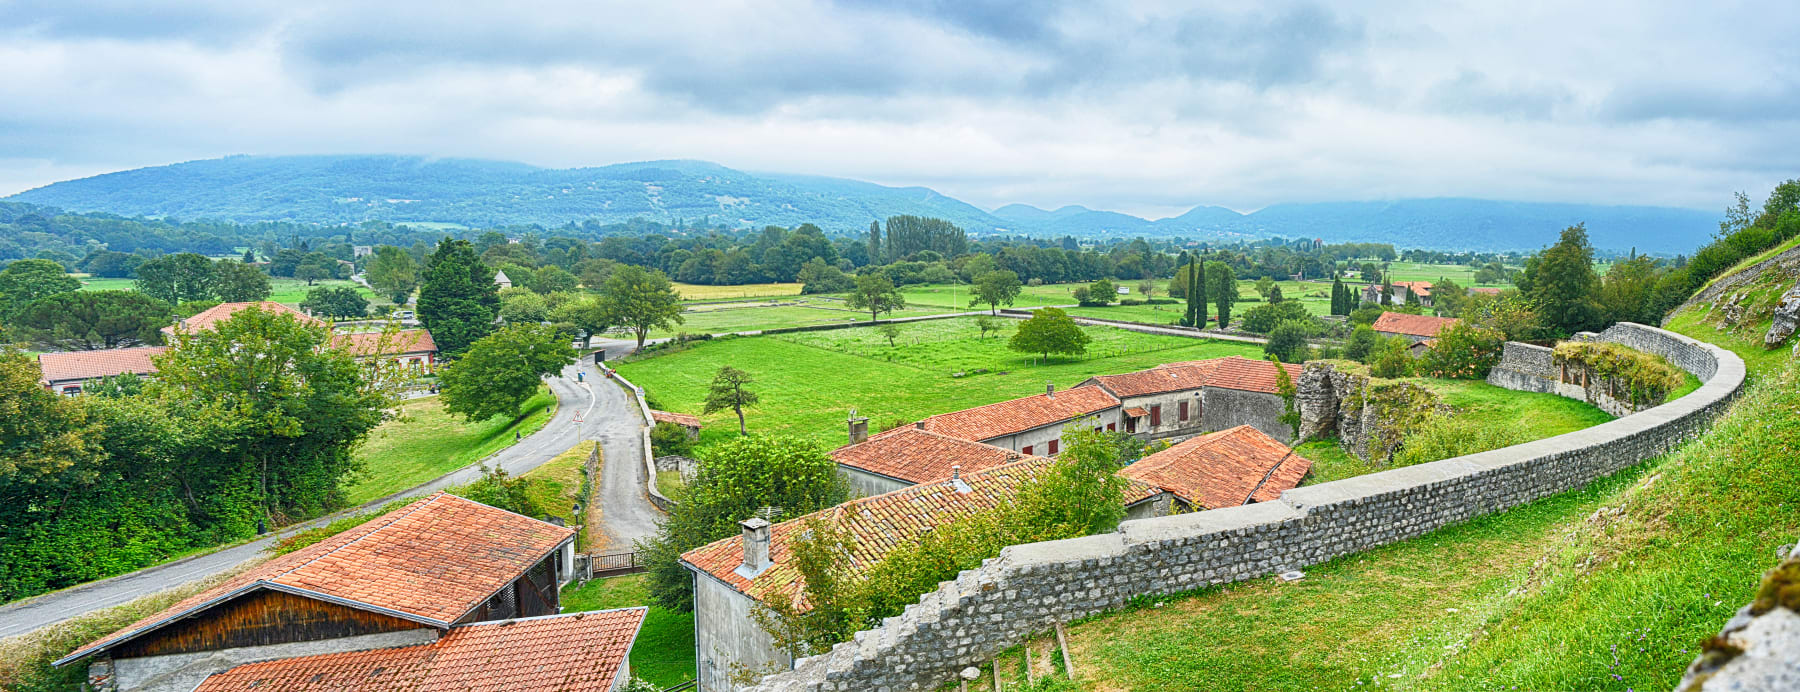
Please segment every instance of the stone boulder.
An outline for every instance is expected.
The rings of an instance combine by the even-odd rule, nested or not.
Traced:
[[[1797,283],[1781,296],[1774,309],[1771,326],[1764,339],[1766,348],[1774,348],[1780,345],[1792,335],[1800,324],[1800,282]]]

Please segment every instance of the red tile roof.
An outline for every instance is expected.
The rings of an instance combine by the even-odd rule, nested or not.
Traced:
[[[332,341],[334,346],[349,350],[355,357],[365,357],[375,355],[399,355],[419,353],[434,353],[438,350],[429,331],[422,329],[399,330],[384,346],[382,342],[383,332],[366,332],[333,334]]]
[[[1118,400],[1098,387],[1078,387],[1057,392],[1053,395],[1043,394],[1021,398],[930,417],[922,421],[922,429],[966,440],[981,441],[1017,433],[1097,413],[1118,406]]]
[[[752,581],[734,572],[744,559],[741,534],[699,547],[682,555],[682,561],[759,600],[775,596],[798,598],[804,583],[798,570],[791,565],[792,543],[805,529],[809,519],[817,517],[846,529],[855,540],[851,552],[851,570],[871,568],[897,546],[913,543],[934,528],[975,512],[989,510],[1015,497],[1023,484],[1054,464],[1053,460],[1036,457],[960,475],[969,492],[958,492],[951,481],[915,485],[888,493],[852,500],[841,505],[771,526],[770,550],[771,565]],[[1130,480],[1124,496],[1127,505],[1153,498],[1160,491],[1146,483]]]
[[[1376,332],[1426,337],[1436,337],[1443,328],[1461,321],[1454,318],[1448,318],[1392,312],[1384,312],[1377,318],[1372,327]]]
[[[1195,389],[1205,386],[1210,378],[1218,359],[1175,364],[1129,373],[1093,377],[1077,386],[1087,386],[1091,384],[1100,384],[1117,397],[1124,398]]]
[[[692,415],[669,412],[651,409],[651,414],[654,422],[666,422],[686,427],[695,428],[702,428],[702,422],[700,418]]]
[[[306,690],[323,692],[345,690],[444,692],[468,690],[608,690],[617,680],[647,612],[646,606],[615,610],[574,613],[453,627],[439,641],[421,645],[296,657],[241,665],[208,677],[194,692],[229,692],[241,690]]]
[[[1278,393],[1277,383],[1276,364],[1269,361],[1251,359],[1240,356],[1228,356],[1208,360],[1179,362],[1162,365],[1157,369],[1208,364],[1211,369],[1206,380],[1206,386],[1272,394]],[[1297,380],[1305,371],[1302,364],[1281,364],[1288,372],[1291,379]]]
[[[1412,282],[1393,282],[1392,284],[1395,289],[1411,288],[1414,294],[1422,298],[1430,297],[1431,293],[1432,283],[1428,281],[1414,281]]]
[[[841,465],[915,484],[942,480],[952,476],[952,466],[960,466],[962,473],[967,474],[1023,459],[1019,453],[999,447],[955,438],[907,425],[875,435],[861,443],[843,446],[831,452],[832,457]]]
[[[283,304],[271,301],[223,303],[203,311],[187,319],[178,321],[175,326],[161,328],[165,334],[173,334],[178,330],[196,331],[210,329],[216,324],[226,320],[239,311],[253,306],[266,312],[291,315],[301,322],[309,324],[324,324],[321,320],[307,315],[296,309]]]
[[[575,531],[441,492],[412,503],[304,549],[278,557],[78,649],[59,664],[137,636],[228,597],[254,589],[274,588],[304,596],[310,595],[439,627],[446,627],[481,604],[573,537]]]
[[[158,370],[150,358],[167,351],[167,346],[151,346],[130,348],[52,353],[45,353],[38,356],[43,382],[51,383],[75,380],[85,380],[126,373],[135,373],[141,375],[153,374]]]
[[[1129,417],[1135,418],[1147,416],[1149,412],[1145,409],[1140,407],[1131,407],[1123,409],[1124,414]]]
[[[1147,483],[1169,491],[1195,507],[1214,508],[1242,505],[1255,488],[1254,501],[1261,502],[1277,499],[1282,491],[1296,487],[1313,464],[1310,460],[1290,452],[1289,448],[1254,427],[1245,425],[1196,437],[1146,457],[1120,471],[1120,475]]]

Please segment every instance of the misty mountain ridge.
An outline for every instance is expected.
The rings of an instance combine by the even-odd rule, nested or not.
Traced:
[[[1249,214],[1202,204],[1179,216],[1155,220],[1074,205],[1051,210],[1013,203],[990,212],[925,187],[894,187],[850,179],[779,173],[749,173],[706,161],[662,160],[568,169],[548,169],[515,162],[391,155],[295,156],[238,156],[116,172],[56,183],[6,198],[73,211],[187,219],[207,218],[245,222],[281,220],[329,225],[367,221],[450,223],[473,227],[537,224],[549,227],[590,220],[611,224],[637,218],[663,222],[751,227],[813,223],[833,232],[856,233],[889,216],[909,214],[947,219],[976,235],[1017,234],[1090,238],[1146,235],[1211,240],[1265,237],[1319,238],[1329,242],[1389,242],[1401,247],[1481,251],[1532,250],[1552,243],[1564,227],[1585,221],[1596,248],[1668,253],[1689,252],[1706,241],[1717,227],[1717,213],[1682,208],[1523,202],[1460,198],[1276,204]]]

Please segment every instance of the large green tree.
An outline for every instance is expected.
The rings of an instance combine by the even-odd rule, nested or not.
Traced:
[[[173,322],[173,308],[166,303],[137,291],[111,290],[62,293],[39,299],[26,308],[14,322],[21,337],[42,348],[56,350],[95,350],[159,344],[163,341],[159,330]]]
[[[173,305],[193,301],[206,301],[216,299],[214,285],[216,270],[212,262],[204,256],[193,253],[179,253],[146,260],[137,267],[136,290]]]
[[[359,291],[351,286],[317,286],[309,291],[299,307],[315,315],[338,319],[361,318],[366,316],[369,302]]]
[[[441,351],[451,355],[459,354],[475,341],[492,331],[499,307],[498,288],[493,281],[494,273],[478,257],[473,246],[467,240],[445,239],[428,260],[417,303],[417,312],[421,321],[430,332]]]
[[[576,359],[576,353],[565,338],[552,326],[537,324],[520,324],[507,326],[475,342],[465,355],[444,368],[441,377],[441,397],[448,412],[459,415],[472,422],[485,420],[499,416],[515,417],[523,414],[518,408],[535,393],[542,378],[558,374]]]
[[[857,277],[855,289],[847,296],[846,305],[852,309],[867,310],[871,313],[871,322],[878,320],[881,313],[888,313],[905,307],[905,298],[895,286],[892,280],[884,271],[872,271]]]
[[[1046,359],[1051,353],[1078,355],[1085,353],[1087,344],[1092,340],[1063,310],[1056,308],[1044,308],[1032,312],[1031,318],[1022,321],[1008,344],[1010,349],[1021,352],[1042,354]]]
[[[1527,263],[1529,297],[1536,307],[1544,326],[1564,334],[1597,329],[1603,326],[1605,315],[1598,299],[1600,280],[1593,268],[1593,252],[1583,223],[1564,229],[1558,242]]]
[[[601,296],[586,293],[570,296],[565,300],[549,309],[548,318],[559,325],[565,325],[585,335],[584,340],[584,347],[590,346],[593,338],[614,326],[613,318],[605,299]]]
[[[1654,262],[1646,256],[1634,256],[1625,260],[1614,262],[1602,280],[1598,298],[1604,308],[1607,321],[1627,321],[1653,325],[1660,322],[1661,314],[1659,303],[1654,296],[1660,276]]]
[[[222,259],[214,262],[213,297],[223,302],[252,302],[266,300],[272,292],[270,279],[260,268],[233,259]]]
[[[1221,261],[1206,262],[1204,269],[1208,296],[1214,304],[1218,317],[1218,327],[1224,329],[1229,326],[1233,307],[1239,296],[1239,285],[1231,266]]]
[[[608,277],[601,292],[611,324],[625,329],[635,335],[638,349],[642,348],[650,331],[656,329],[666,329],[684,323],[680,298],[667,276],[658,270],[648,270],[630,265],[620,265]]]
[[[26,259],[9,263],[0,273],[0,321],[9,321],[35,301],[48,296],[80,290],[80,281],[69,275],[59,263],[44,259]]]
[[[1015,272],[1005,270],[989,271],[977,277],[972,287],[973,294],[970,306],[989,304],[991,314],[997,314],[997,307],[1002,304],[1011,306],[1021,291],[1022,286]]]
[[[682,611],[693,610],[692,574],[678,562],[681,553],[740,532],[738,522],[772,510],[767,519],[775,523],[839,504],[849,498],[849,490],[830,455],[817,441],[806,438],[761,435],[734,438],[708,448],[692,481],[677,496],[678,503],[653,537],[639,542],[636,548],[649,569],[648,584],[655,604]]]
[[[365,278],[373,289],[387,297],[397,305],[405,305],[419,284],[417,265],[410,254],[399,247],[388,245],[380,245],[375,248],[365,270]]]

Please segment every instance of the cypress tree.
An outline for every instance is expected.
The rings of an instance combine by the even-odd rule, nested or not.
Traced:
[[[1179,276],[1186,281],[1182,297],[1185,304],[1184,314],[1181,320],[1182,326],[1194,326],[1194,303],[1192,297],[1192,257],[1184,250],[1178,258],[1178,268]]]

